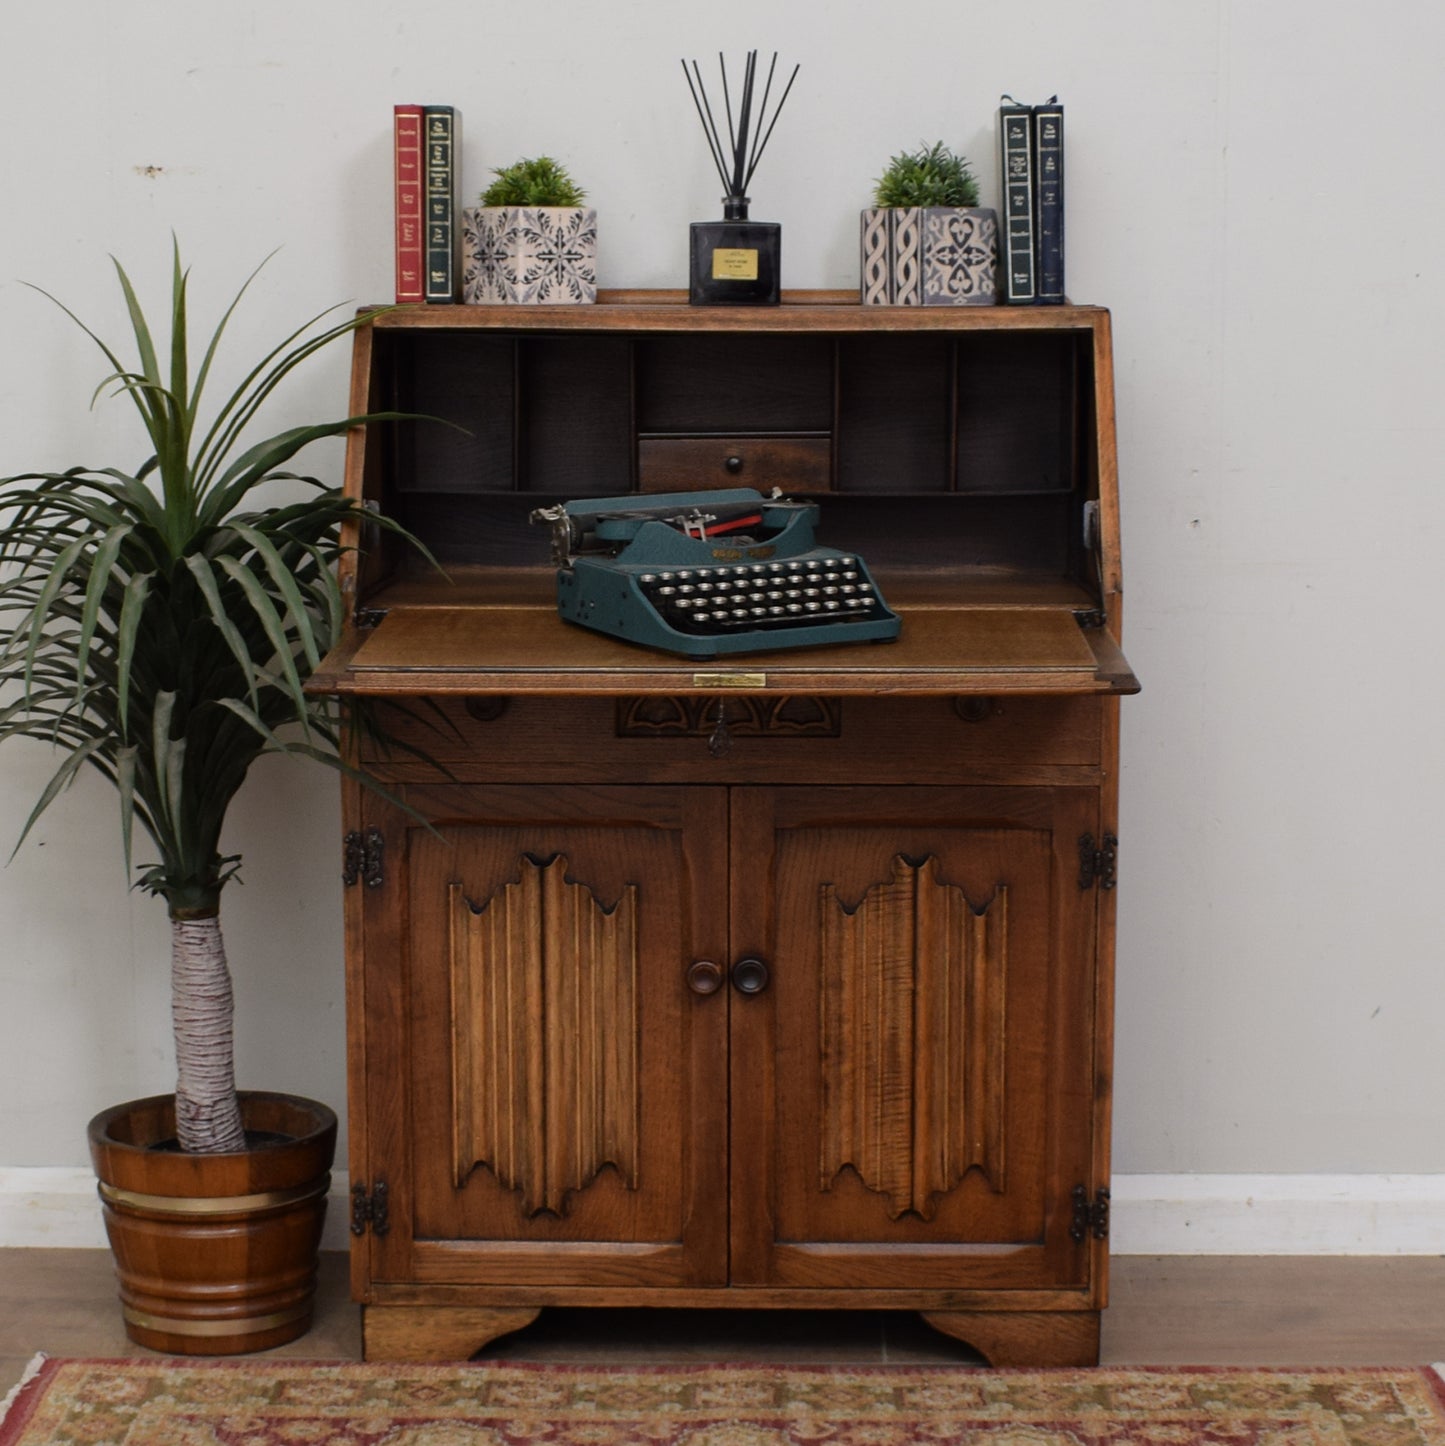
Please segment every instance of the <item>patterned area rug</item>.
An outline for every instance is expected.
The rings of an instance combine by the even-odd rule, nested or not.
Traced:
[[[1439,1369],[1259,1370],[1228,1369],[995,1371],[962,1367],[592,1367],[528,1364],[401,1366],[260,1361],[195,1363],[157,1360],[42,1360],[12,1397],[0,1428],[0,1446],[82,1443],[93,1446],[423,1446],[622,1446],[901,1446],[905,1443],[966,1443],[975,1446],[1432,1446],[1445,1444],[1445,1389]]]

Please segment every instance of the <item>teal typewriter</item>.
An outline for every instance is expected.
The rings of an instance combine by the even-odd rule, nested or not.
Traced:
[[[854,552],[817,546],[814,537],[818,506],[739,488],[571,501],[531,512],[531,521],[551,527],[559,615],[566,621],[650,647],[697,658],[744,652],[895,639],[901,620],[889,609],[862,559]]]

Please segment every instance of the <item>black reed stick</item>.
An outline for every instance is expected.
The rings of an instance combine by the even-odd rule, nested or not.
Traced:
[[[745,189],[745,167],[752,96],[752,87],[757,51],[750,51],[746,61],[742,96],[739,109],[738,130],[734,142],[734,157],[733,192],[740,195]]]
[[[796,65],[769,120],[767,112],[778,56],[774,51],[761,102],[754,119],[755,83],[758,51],[748,51],[735,123],[724,55],[718,53],[729,144],[724,147],[696,60],[689,71],[686,59],[681,64],[707,139],[711,155],[726,192],[724,199],[731,215],[740,211],[739,219],[746,219],[746,192],[801,66]],[[728,164],[729,154],[732,162],[730,174]]]
[[[770,64],[759,114],[765,116],[777,61],[776,51]],[[748,173],[750,177],[756,166],[758,151],[758,139],[761,135],[761,126],[754,133],[753,152],[749,160]]]
[[[725,190],[729,188],[730,182],[725,170],[721,150],[717,143],[715,126],[712,122],[710,106],[705,116],[706,95],[699,73],[696,89],[687,68],[688,62],[683,59],[682,64],[685,76],[707,139],[712,157]],[[697,72],[697,62],[693,61],[693,70]]]
[[[760,160],[767,143],[771,136],[773,128],[791,90],[793,83],[800,68],[800,64],[795,64],[795,68],[781,97],[774,115],[750,168],[745,182],[750,181],[753,171]]]

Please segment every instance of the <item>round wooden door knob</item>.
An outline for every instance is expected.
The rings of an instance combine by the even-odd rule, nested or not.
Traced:
[[[724,983],[724,972],[721,966],[711,960],[698,960],[691,964],[685,973],[688,986],[694,993],[705,996],[715,993]]]
[[[735,989],[746,995],[761,994],[768,986],[770,975],[767,965],[761,959],[751,957],[738,960],[732,968],[732,982]]]

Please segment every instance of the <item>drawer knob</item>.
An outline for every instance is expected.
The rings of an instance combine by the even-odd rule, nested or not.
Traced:
[[[686,971],[686,979],[689,989],[696,994],[704,996],[713,994],[720,988],[724,980],[724,972],[721,966],[711,960],[699,960],[692,963]]]
[[[731,972],[733,986],[740,993],[747,995],[756,995],[762,993],[768,986],[770,976],[768,968],[764,961],[753,956],[739,960],[735,963]]]
[[[737,454],[732,454],[726,458],[724,464],[726,471],[732,474],[740,473],[743,469],[744,464],[744,460],[742,456]]]

